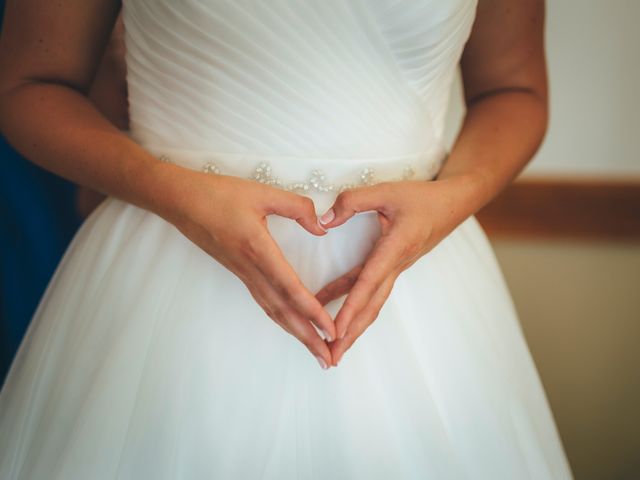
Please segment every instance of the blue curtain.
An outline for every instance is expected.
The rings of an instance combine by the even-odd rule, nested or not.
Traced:
[[[0,380],[3,382],[9,367],[39,301],[61,257],[82,221],[75,209],[74,199],[76,188],[73,184],[24,159],[11,148],[4,138],[0,138],[0,356]],[[4,0],[0,0],[0,22],[4,11]]]

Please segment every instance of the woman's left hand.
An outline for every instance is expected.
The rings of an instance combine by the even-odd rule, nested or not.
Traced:
[[[462,204],[469,185],[462,177],[452,177],[447,179],[428,181],[394,181],[359,187],[341,192],[330,209],[320,219],[321,224],[328,229],[340,226],[358,212],[377,211],[381,229],[381,234],[365,261],[326,285],[315,294],[322,306],[347,293],[345,301],[335,318],[337,338],[329,344],[334,365],[338,363],[344,353],[377,317],[399,274],[432,249],[472,212],[471,208]]]

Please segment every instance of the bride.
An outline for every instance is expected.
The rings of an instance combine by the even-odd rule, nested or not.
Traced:
[[[253,0],[90,0],[8,0],[0,46],[0,126],[8,141],[29,160],[70,180],[108,195],[77,232],[44,293],[0,393],[0,477],[4,479],[294,479],[414,479],[571,479],[571,472],[542,386],[493,251],[474,214],[511,182],[536,152],[547,128],[548,98],[543,36],[543,0],[276,0],[264,3]],[[118,131],[87,99],[88,90],[121,6],[125,33],[130,132]],[[468,112],[452,150],[444,148],[443,131],[451,83],[460,62]]]

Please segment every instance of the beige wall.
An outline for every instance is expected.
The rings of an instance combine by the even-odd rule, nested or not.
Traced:
[[[634,174],[640,176],[640,116],[640,96],[638,89],[640,82],[640,57],[638,53],[640,42],[640,0],[547,0],[546,38],[550,83],[551,107],[550,128],[544,143],[536,158],[526,167],[524,175],[545,173],[592,175],[616,175]]]
[[[546,2],[546,45],[550,86],[550,127],[540,151],[524,170],[523,176],[547,174],[579,176],[605,175],[618,177],[632,175],[640,179],[640,56],[637,49],[640,44],[640,0],[556,0]],[[460,95],[461,82],[458,74],[452,94],[447,138],[450,145],[464,112]]]
[[[640,245],[631,244],[493,239],[493,245],[514,299],[526,337],[543,382],[577,480],[640,480]]]

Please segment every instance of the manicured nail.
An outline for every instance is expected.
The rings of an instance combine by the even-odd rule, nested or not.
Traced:
[[[333,337],[326,331],[327,330],[321,329],[321,331],[323,334],[326,340],[331,341],[329,342],[333,341]]]
[[[316,355],[316,357],[320,365],[323,369],[328,369],[328,366],[324,359],[320,356]]]
[[[319,218],[317,222],[317,223],[320,228],[325,232],[328,232],[328,229],[323,226],[321,222],[320,224]]]
[[[320,218],[319,220],[321,224],[326,224],[332,221],[335,217],[335,213],[333,209],[334,208],[331,208],[323,214]]]

